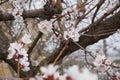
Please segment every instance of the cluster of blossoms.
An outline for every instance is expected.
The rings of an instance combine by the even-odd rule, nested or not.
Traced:
[[[57,71],[58,67],[59,66],[54,66],[50,64],[50,65],[47,66],[49,67],[41,67],[40,69],[43,75],[43,76],[35,78],[37,79],[32,78],[29,80],[98,80],[98,79],[97,75],[92,73],[86,68],[84,68],[80,73],[78,66],[75,65],[70,67],[69,68],[64,70],[65,73],[63,75],[59,75],[61,74]]]
[[[65,24],[66,31],[65,29],[63,36],[65,40],[67,40],[71,38],[72,40],[76,42],[79,41],[80,34],[79,33],[79,29],[74,27],[75,21],[76,17],[77,19],[78,14],[78,10],[76,9],[68,8],[62,13],[65,14],[67,13],[67,15],[64,15],[66,16],[62,18],[62,23]]]
[[[76,28],[72,27],[67,30],[69,31],[64,31],[64,36],[65,40],[68,40],[70,38],[74,41],[79,41],[79,36],[80,38],[79,32]]]
[[[31,69],[29,68],[28,55],[26,49],[24,47],[32,42],[30,39],[31,36],[27,34],[25,34],[21,39],[21,40],[22,41],[18,42],[11,43],[9,48],[8,49],[9,55],[8,53],[7,59],[16,59],[14,60],[19,61],[20,67],[23,71],[28,71]]]
[[[106,55],[97,55],[93,63],[96,67],[97,70],[104,71],[108,69],[112,62],[108,59],[104,56]]]
[[[112,61],[111,61],[104,56],[106,55],[97,55],[94,62],[93,63],[98,71],[102,72],[103,73],[108,72],[108,73],[113,79],[114,80],[119,80],[120,78],[120,73],[119,72],[115,72],[113,68],[111,67],[112,63]]]
[[[67,40],[71,38],[72,40],[76,42],[77,41],[79,41],[80,33],[79,35],[79,30],[77,28],[71,27],[66,30],[68,31],[64,31],[64,35],[63,36],[65,40]],[[41,32],[45,34],[50,34],[48,33],[52,32],[52,27],[53,29],[52,25],[53,24],[49,22],[51,21],[43,20],[45,21],[40,21],[42,22],[38,23],[38,27]]]
[[[25,28],[27,25],[26,20],[25,22],[22,16],[23,12],[23,7],[24,7],[26,2],[28,1],[26,0],[9,0],[9,4],[10,3],[12,7],[8,9],[8,13],[11,13],[14,17],[15,21],[14,19],[13,26],[14,24],[13,28],[13,32],[16,34],[18,33],[17,30],[18,32],[21,27]]]

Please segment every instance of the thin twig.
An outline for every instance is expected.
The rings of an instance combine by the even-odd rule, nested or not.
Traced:
[[[107,47],[105,38],[103,41],[103,50],[106,57],[107,57],[107,48],[105,47]]]
[[[94,20],[97,14],[97,13],[102,5],[105,1],[106,0],[99,0],[98,5],[97,3],[97,8],[94,14],[92,19],[92,23],[94,23]]]
[[[18,78],[20,78],[20,65],[19,60],[18,58],[18,62],[17,67],[18,65],[17,70]]]
[[[76,19],[74,27],[76,27],[82,19],[84,19],[91,11],[95,9],[97,5],[96,5],[85,14],[81,16],[77,16],[79,17]]]
[[[81,47],[79,48],[85,51],[85,52],[89,53],[89,54],[92,58],[96,58],[90,53],[92,52],[90,52],[85,49],[79,44],[73,41],[73,43],[77,45],[79,47]]]
[[[85,55],[85,60],[87,65],[88,64],[89,66],[90,62],[89,64],[87,57],[87,53],[88,52],[84,51]]]
[[[98,12],[100,8],[103,4],[105,1],[106,0],[99,0],[98,5],[97,3],[97,8],[94,14],[93,13],[93,17],[91,23],[92,25],[94,23],[94,19],[95,19]],[[95,31],[93,25],[90,29],[92,34],[95,34]],[[94,39],[97,39],[96,35],[95,37],[94,35]]]
[[[61,56],[62,54],[68,46],[67,43],[62,49],[56,58],[53,63],[54,66],[58,60]]]
[[[92,52],[90,52],[85,49],[79,44],[73,41],[75,44],[83,50],[84,50],[85,55],[83,56],[85,56],[85,60],[87,64],[92,66],[93,68],[94,66],[94,65],[88,62],[87,56],[87,52],[92,58],[96,58],[90,53]]]
[[[100,22],[109,15],[119,8],[120,4],[118,4],[108,12],[106,13],[102,16],[100,17],[102,18],[100,18],[92,24],[89,25],[83,29],[78,32],[81,33],[87,30],[91,27],[99,23]]]
[[[74,12],[75,12],[75,10],[71,10],[73,11],[70,11],[58,17],[56,17],[58,18],[51,23],[53,24],[58,20],[63,17]],[[76,9],[79,9],[92,2],[91,0],[90,2],[89,2],[85,4],[80,5],[79,8]],[[86,13],[87,14],[83,16],[85,17],[88,13],[90,12]],[[93,9],[92,8],[92,10],[93,10]]]

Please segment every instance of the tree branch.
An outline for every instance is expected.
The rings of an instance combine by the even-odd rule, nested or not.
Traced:
[[[120,12],[117,13],[117,14],[109,18],[104,21],[102,21],[102,22],[95,25],[91,25],[93,26],[95,30],[95,34],[98,35],[96,34],[101,34],[108,33],[112,31],[113,32],[117,30],[118,29],[120,29]],[[86,36],[84,35],[80,36],[78,44],[79,43],[82,47],[86,48],[85,47],[94,43],[101,39],[103,39],[107,37],[112,34],[114,33],[109,33],[111,34],[101,35],[97,36],[96,40],[95,38],[94,40],[94,36]],[[55,53],[54,53],[42,61],[37,68],[41,67],[39,66],[44,66],[44,65],[52,63],[56,58],[57,56],[60,52],[63,47],[62,47]],[[75,51],[79,49],[79,47],[72,42],[71,42],[68,47],[68,48],[64,50],[64,53],[63,51],[61,58],[60,56],[59,60],[65,57],[65,56],[70,54]],[[90,31],[88,31],[84,34],[88,34],[92,35]]]
[[[30,49],[26,52],[30,55],[33,49],[37,43],[40,38],[41,38],[42,34],[43,33],[39,31],[38,35],[37,36],[30,47],[28,48]]]
[[[93,13],[92,23],[94,23],[94,20],[97,14],[97,13],[102,5],[105,1],[106,0],[99,0],[98,5],[97,3],[97,8],[94,14]]]
[[[29,18],[34,18],[38,17],[42,20],[47,19],[48,20],[55,14],[53,13],[48,13],[48,12],[43,9],[45,8],[41,8],[41,9],[30,10],[24,11],[22,16],[23,16],[24,19]],[[11,14],[2,12],[1,14],[0,12],[0,21],[5,21],[14,20],[14,16]]]
[[[118,30],[116,29],[120,29],[120,12],[119,12],[115,15],[114,15],[111,17],[94,25],[91,26],[94,27],[95,31],[94,34],[97,35],[98,35],[96,39],[92,36],[88,36],[84,35],[80,36],[78,44],[85,48],[85,47],[94,43],[101,39],[105,38],[112,34],[113,33],[104,35],[99,35],[100,34],[108,33],[112,31],[112,32]],[[16,72],[17,70],[17,65],[15,61],[13,60],[7,60],[6,58],[8,54],[7,50],[9,45],[9,40],[4,33],[4,31],[3,33],[0,29],[0,52],[1,50],[0,55],[0,59],[6,61]],[[31,74],[28,73],[30,72],[25,72],[21,71],[21,77],[34,76],[37,72],[38,71],[40,66],[43,66],[47,64],[53,63],[53,62],[56,58],[62,49],[64,47],[62,46],[66,44],[65,43],[61,43],[61,45],[58,51],[54,53],[42,61],[37,68],[35,68],[33,73]],[[68,44],[68,48],[65,49],[62,54],[60,58],[59,59],[59,60],[65,57],[65,56],[70,54],[75,51],[79,49],[79,47],[73,43],[71,42],[72,43]],[[25,17],[23,18],[27,18],[29,17],[33,18],[40,15],[39,12],[41,9],[39,10],[38,8],[37,14],[33,9],[31,13],[31,14],[28,12],[24,12],[23,16]],[[10,14],[9,14],[10,16],[9,17],[5,17],[5,13],[4,16],[1,16],[2,15],[0,14],[1,17],[0,18],[0,20],[4,20],[4,17],[7,21],[7,19],[10,20],[10,19],[12,20],[14,19],[12,15]],[[85,34],[91,35],[91,32],[89,31],[88,30]],[[44,10],[43,11],[44,13]],[[32,14],[34,15],[31,15]]]

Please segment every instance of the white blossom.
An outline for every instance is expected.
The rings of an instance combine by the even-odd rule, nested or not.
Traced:
[[[80,80],[80,74],[79,69],[77,65],[75,65],[73,66],[68,68],[68,70],[65,70],[66,75],[70,77],[74,80]]]
[[[119,80],[120,78],[120,72],[116,72],[117,79]]]
[[[24,6],[22,4],[21,6],[21,1],[19,0],[15,1],[12,2],[12,3],[15,8],[20,9]]]
[[[18,54],[18,53],[22,47],[22,45],[20,43],[16,42],[12,43],[10,43],[10,47],[8,49],[9,55],[8,53],[7,59],[11,59],[15,56],[14,55]]]
[[[10,47],[8,49],[9,55],[8,53],[7,59],[9,59],[13,58],[15,54],[19,54],[18,53],[22,47],[22,45],[20,43],[16,42],[12,43],[10,43]]]
[[[54,66],[51,64],[49,65],[47,66],[49,67],[41,67],[40,69],[43,74],[48,75],[53,75],[56,71],[58,68],[58,66]]]
[[[14,61],[19,61],[20,65],[21,65],[21,69],[24,71],[26,71],[30,70],[29,65],[28,59],[28,55],[26,50],[21,43],[15,42],[13,43],[11,43],[9,48],[8,49],[9,55],[8,53],[7,59],[12,59],[12,58],[16,60]],[[24,41],[24,40],[25,40],[23,37],[22,42],[23,40],[25,43],[29,43]],[[25,38],[29,38],[29,36],[25,37]],[[26,40],[27,42],[27,39]]]
[[[24,71],[29,71],[30,69],[30,67],[25,66],[25,67],[21,69]]]
[[[99,71],[104,72],[109,69],[112,62],[108,59],[104,56],[106,55],[97,55],[97,57],[96,57],[94,62],[92,63],[96,66],[95,69],[97,69]]]
[[[57,80],[57,79],[62,80],[64,79],[60,79],[63,77],[58,73],[60,72],[56,72],[54,75],[54,79]]]
[[[74,40],[72,41],[79,41],[80,34],[79,36],[78,30],[72,27],[72,29],[71,27],[68,31],[64,31],[64,39],[66,39],[66,40],[70,38]]]
[[[13,28],[14,29],[12,29],[14,33],[14,35],[18,35],[17,34],[22,26],[23,28],[24,26],[20,24],[24,23],[23,17],[21,16],[23,13],[23,8],[25,4],[26,0],[9,0],[9,3],[11,3],[13,7],[9,9],[8,8],[8,13],[12,13],[12,16],[13,14],[15,21],[14,19],[13,25],[14,23]],[[18,24],[19,24],[19,25],[18,26]]]
[[[28,56],[26,49],[25,48],[21,48],[19,53],[20,55]],[[27,55],[26,55],[26,54],[27,54]]]
[[[22,44],[19,43],[15,41],[14,43],[10,43],[10,46],[8,50],[10,50],[10,48],[12,48],[18,50],[19,50],[23,47]]]
[[[102,65],[104,59],[106,59],[105,55],[97,55],[97,56],[94,61],[93,64],[96,66],[98,66]]]
[[[52,25],[49,21],[45,20],[43,22],[42,20],[39,24],[38,22],[38,26],[39,30],[45,34],[49,34],[52,30]]]
[[[26,44],[26,45],[31,43],[32,42],[30,38],[31,38],[31,35],[26,34],[22,37],[21,41],[25,44]]]
[[[29,66],[29,62],[23,58],[22,58],[18,60],[20,61],[19,62],[21,66],[21,69],[24,71],[29,71],[30,70]]]
[[[104,73],[108,68],[105,64],[100,64],[102,65],[98,66],[95,68],[96,70]]]
[[[82,70],[84,71],[80,74],[80,79],[78,80],[98,80],[98,79],[97,75],[90,72],[87,68],[83,68]]]
[[[105,62],[106,65],[111,65],[112,62],[108,59],[106,59]]]
[[[98,79],[97,75],[90,72],[87,68],[83,68],[82,71],[83,72],[80,72],[78,66],[74,65],[75,66],[69,67],[66,71],[65,69],[66,77],[69,77],[73,80],[98,80]]]
[[[19,58],[19,62],[21,65],[28,66],[29,66],[29,62],[21,58],[20,60]]]
[[[10,51],[7,57],[7,59],[12,59],[15,54],[16,51],[14,50],[12,51],[11,49],[11,53]]]
[[[20,24],[24,22],[23,17],[21,15],[17,15],[13,17],[15,18],[15,22]]]

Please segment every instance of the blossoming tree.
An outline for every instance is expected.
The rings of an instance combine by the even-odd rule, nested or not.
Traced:
[[[116,62],[109,57],[111,54],[118,55],[120,52],[120,46],[118,46],[120,43],[120,37],[119,39],[120,31],[119,32],[120,24],[120,1],[118,0],[68,0],[70,1],[64,0],[45,0],[41,1],[37,0],[1,0],[0,5],[0,27],[1,25],[0,34],[0,60],[2,60],[9,64],[17,73],[18,77],[25,78],[32,80],[102,80],[100,79],[109,80],[120,80],[120,75],[119,71],[120,65],[115,63]],[[78,49],[83,51],[76,53],[81,54],[82,58],[81,61],[86,62],[83,68],[81,69],[76,65],[71,66],[66,69],[62,68],[60,72],[60,67],[62,63],[65,56],[69,55]],[[99,43],[100,47],[94,45],[93,49],[87,46],[97,42],[97,41],[101,40]],[[37,54],[37,58],[41,57],[41,61],[33,60],[32,55]],[[111,36],[112,42],[106,37]],[[105,76],[102,79],[101,76]]]

